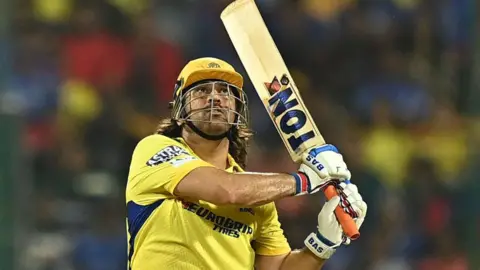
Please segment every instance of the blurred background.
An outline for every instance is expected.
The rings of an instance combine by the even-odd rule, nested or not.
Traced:
[[[154,131],[159,118],[170,115],[167,108],[178,72],[192,58],[211,56],[229,61],[247,77],[218,16],[229,0],[0,0],[0,270],[111,270],[126,269],[125,199],[124,192],[131,153],[137,142]],[[369,207],[361,238],[350,246],[340,249],[327,264],[326,270],[409,270],[480,270],[480,173],[477,169],[480,164],[480,21],[477,15],[480,7],[477,0],[256,0],[313,116],[327,141],[339,146]],[[296,170],[248,80],[245,89],[250,99],[251,124],[257,135],[250,148],[248,170],[286,172]],[[292,247],[301,248],[306,235],[314,230],[323,199],[320,195],[288,199],[277,202],[281,221]]]

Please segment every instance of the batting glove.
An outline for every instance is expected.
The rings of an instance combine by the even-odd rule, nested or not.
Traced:
[[[343,195],[333,197],[332,199],[325,203],[318,216],[318,222],[317,231],[311,234],[305,239],[304,243],[309,250],[321,259],[329,259],[335,252],[337,248],[343,244],[348,245],[352,241],[343,234],[342,226],[337,221],[334,211],[337,205],[349,204],[349,207],[344,207],[344,209],[351,208],[353,212],[351,213],[354,218],[356,225],[360,229],[367,213],[367,205],[363,200],[357,189],[356,185],[343,183],[339,188],[339,193]]]
[[[328,184],[333,180],[345,181],[351,179],[351,174],[346,165],[341,154],[340,154],[335,146],[327,144],[320,147],[313,148],[306,152],[302,157],[303,162],[297,173],[293,174],[296,181],[296,191],[295,195],[311,194],[317,192]]]

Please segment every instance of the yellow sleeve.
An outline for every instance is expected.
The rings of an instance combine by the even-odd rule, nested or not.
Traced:
[[[264,210],[262,212],[262,219],[259,226],[259,232],[257,237],[254,242],[253,247],[257,255],[268,255],[272,256],[285,254],[291,251],[291,249],[284,234],[280,223],[278,219],[278,214],[274,203],[273,202],[263,206]]]
[[[149,203],[153,200],[165,198],[173,197],[173,191],[181,180],[189,173],[193,170],[199,167],[212,166],[212,165],[202,160],[181,143],[170,138],[160,135],[152,135],[140,141],[133,152],[130,168],[127,187],[127,201],[134,200],[138,203]]]

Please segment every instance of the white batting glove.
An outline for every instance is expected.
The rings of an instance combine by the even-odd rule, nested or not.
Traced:
[[[350,205],[344,209],[350,208],[354,211],[351,213],[359,230],[365,218],[367,211],[367,205],[363,200],[361,196],[358,192],[358,188],[353,184],[348,184],[342,183],[339,189],[340,196],[337,196],[326,202],[318,216],[318,224],[317,231],[311,234],[305,239],[304,243],[310,251],[320,258],[325,259],[329,259],[335,252],[338,247],[343,244],[348,245],[352,241],[345,236],[341,226],[337,220],[334,212],[337,205]]]
[[[366,214],[367,208],[367,204],[363,200],[362,196],[360,194],[356,185],[349,182],[348,183],[344,182],[341,182],[336,185],[340,198],[340,205],[346,213],[353,217],[359,229],[362,224]]]
[[[328,184],[333,180],[345,181],[351,179],[351,174],[347,167],[342,155],[340,154],[335,146],[329,144],[313,148],[306,152],[302,157],[303,163],[296,174],[293,174],[296,181],[296,190],[295,195],[300,195],[316,193],[317,192]]]

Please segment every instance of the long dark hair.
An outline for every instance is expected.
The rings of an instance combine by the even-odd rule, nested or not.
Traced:
[[[249,129],[244,127],[237,126],[232,128],[230,133],[229,140],[229,153],[235,160],[239,164],[242,169],[246,169],[247,149],[250,138],[253,136],[253,132]],[[177,121],[171,118],[166,118],[161,120],[156,130],[156,134],[160,134],[168,137],[173,138],[181,137],[182,126],[178,125]]]

